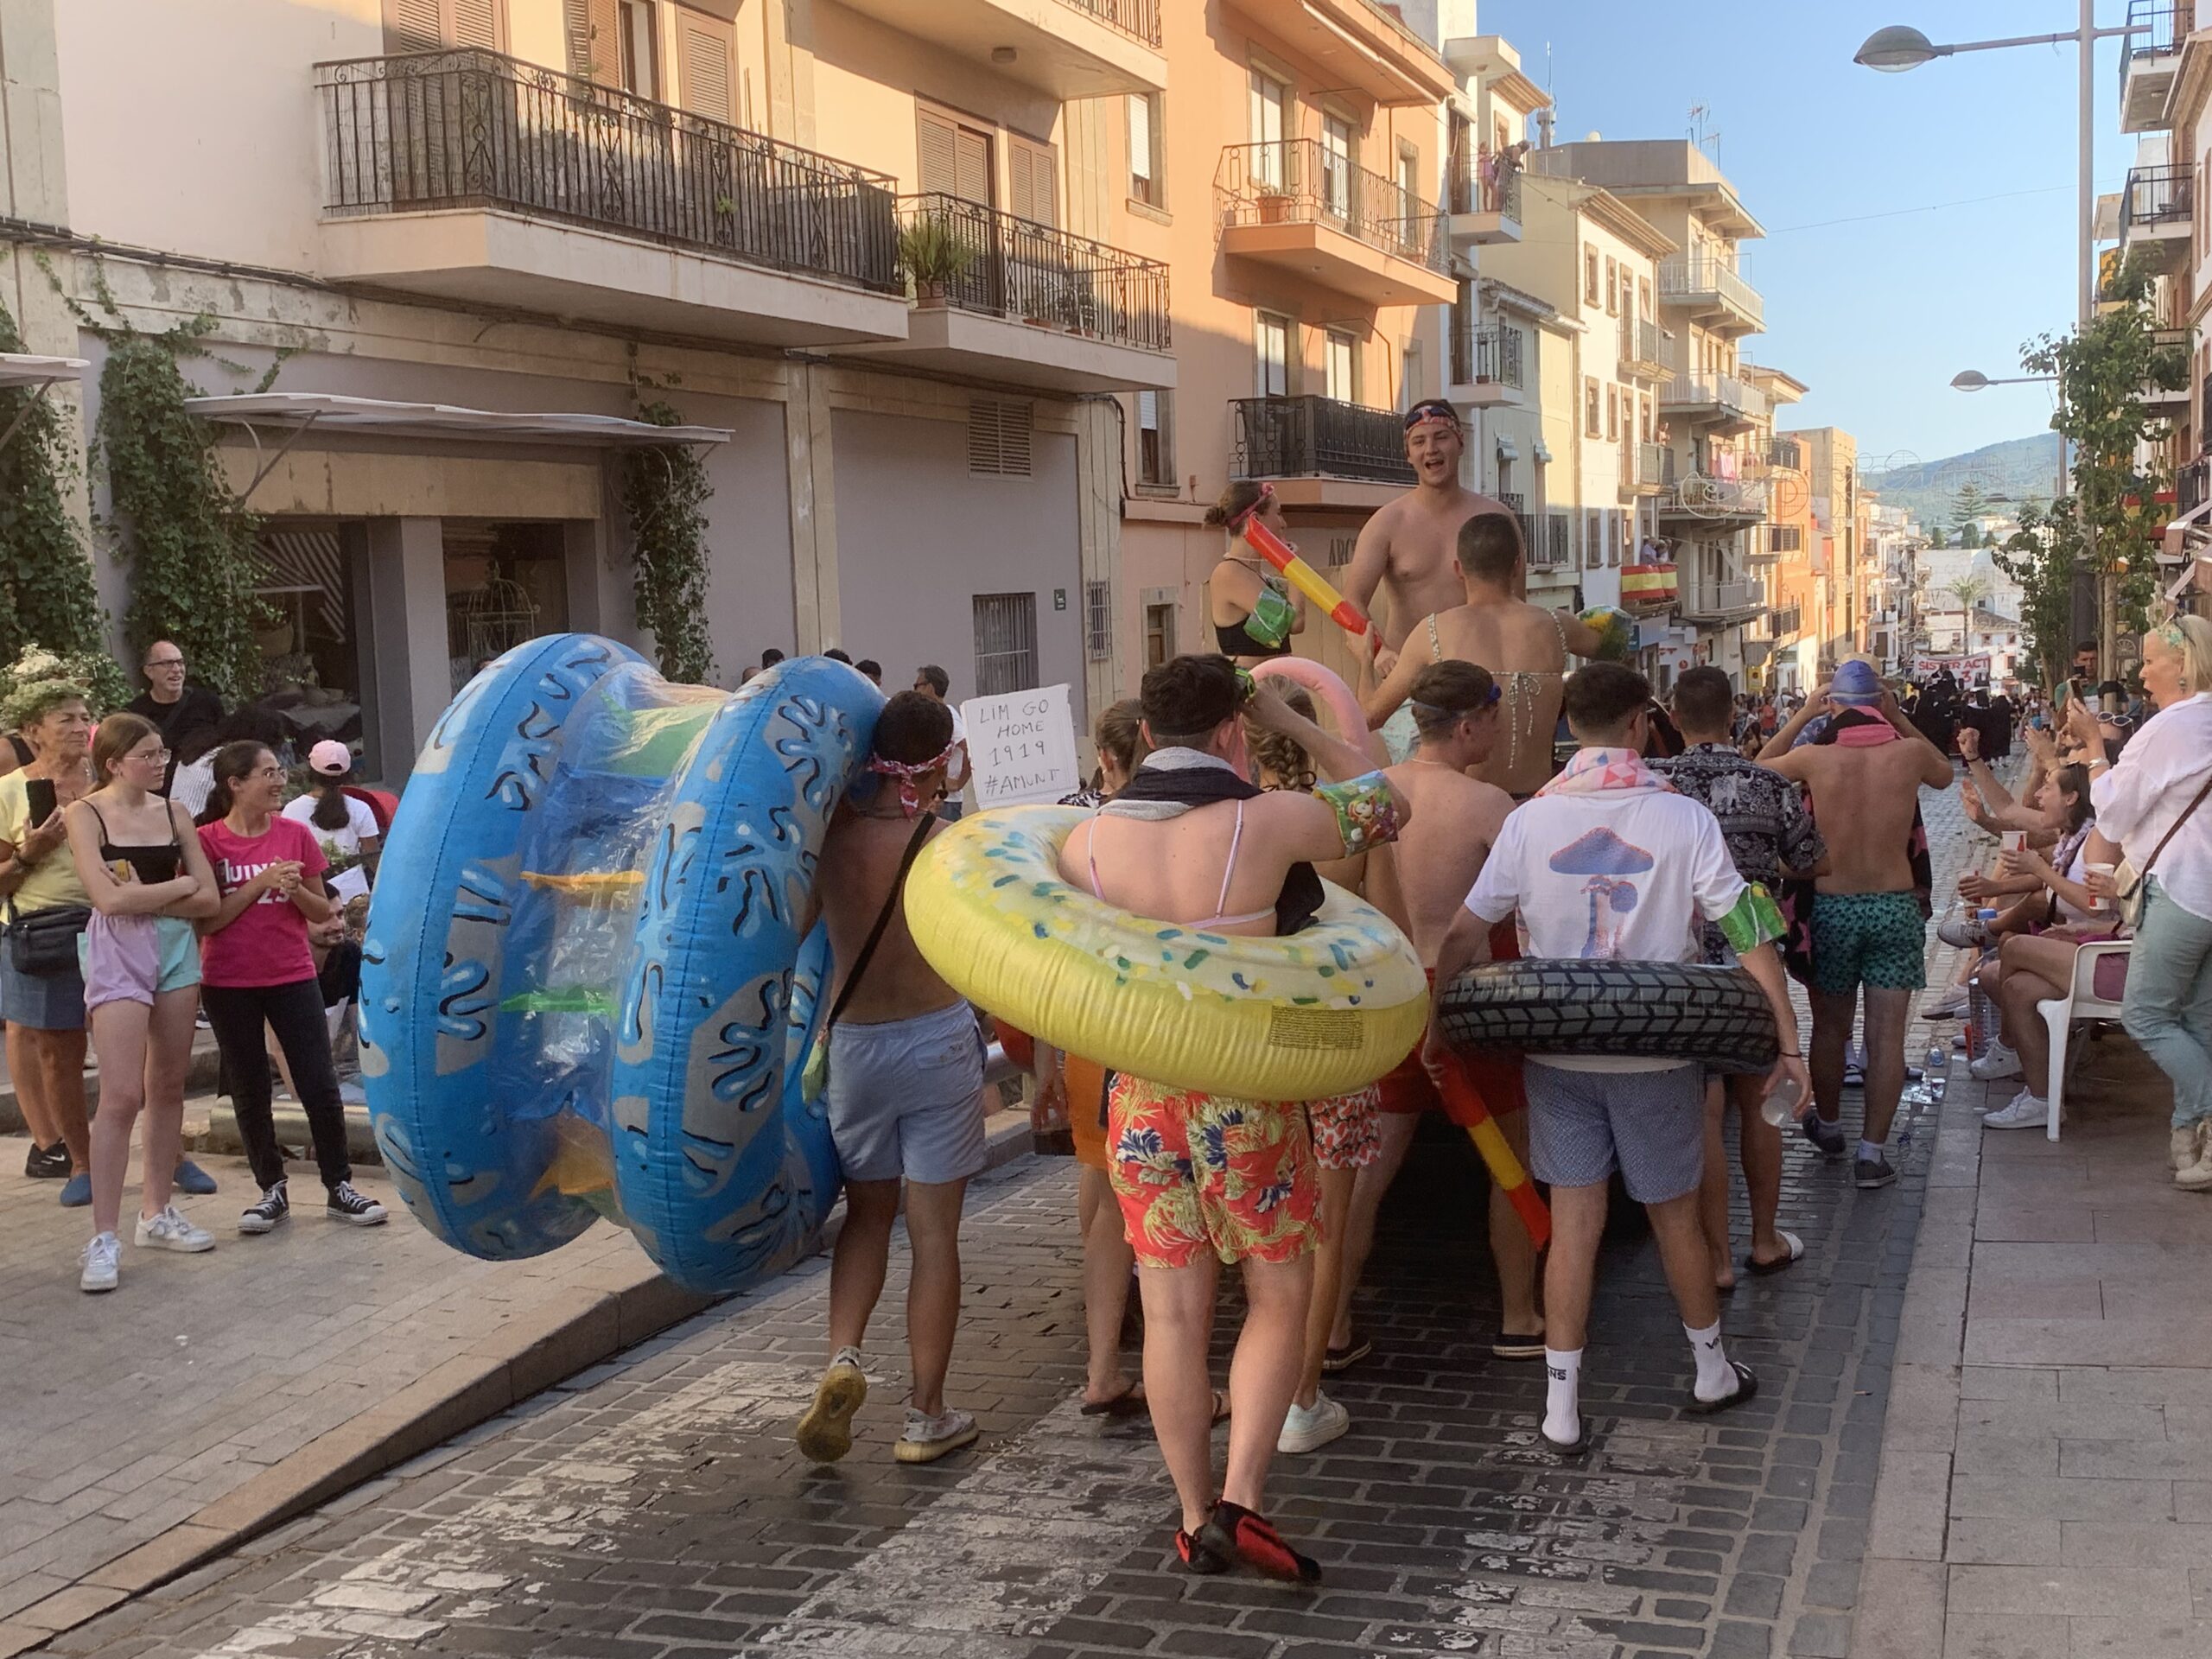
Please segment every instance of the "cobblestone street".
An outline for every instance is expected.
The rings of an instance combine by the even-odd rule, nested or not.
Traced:
[[[1777,1279],[1748,1279],[1726,1304],[1730,1351],[1760,1373],[1760,1398],[1716,1421],[1686,1416],[1690,1359],[1640,1217],[1619,1216],[1602,1268],[1584,1390],[1598,1445],[1586,1465],[1561,1467],[1535,1446],[1541,1368],[1489,1357],[1497,1299],[1480,1229],[1482,1179],[1464,1142],[1437,1138],[1395,1194],[1358,1318],[1376,1353],[1329,1387],[1352,1411],[1354,1432],[1316,1455],[1277,1462],[1275,1516],[1326,1566],[1317,1591],[1183,1576],[1170,1568],[1173,1494],[1148,1432],[1079,1418],[1082,1337],[1071,1165],[1022,1160],[978,1185],[965,1245],[969,1297],[948,1398],[976,1412],[986,1436],[976,1451],[918,1470],[891,1459],[904,1384],[899,1252],[870,1351],[874,1389],[854,1454],[833,1469],[807,1465],[789,1437],[822,1362],[825,1261],[645,1344],[219,1563],[54,1640],[54,1651],[99,1656],[574,1655],[800,1654],[838,1659],[1055,1659],[1138,1653],[1266,1659],[1476,1654],[1500,1659],[1662,1654],[1844,1656],[1849,1649],[1904,1291],[1926,1191],[1924,1143],[1907,1146],[1897,1185],[1866,1194],[1791,1141],[1781,1223],[1806,1239],[1806,1259]],[[1941,893],[1961,843],[1955,797],[1930,802]],[[1234,1292],[1224,1292],[1223,1353],[1235,1328]]]

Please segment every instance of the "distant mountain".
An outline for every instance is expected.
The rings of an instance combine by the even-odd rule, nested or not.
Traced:
[[[1884,503],[1904,507],[1924,524],[1955,523],[1960,491],[1970,481],[1995,512],[2010,512],[2028,498],[2047,502],[2054,493],[2059,455],[2059,435],[2049,431],[1990,445],[1966,454],[1931,461],[1895,464],[1902,457],[1862,456],[1862,467],[1872,461],[1891,461],[1885,470],[1863,472],[1862,486],[1877,493]]]

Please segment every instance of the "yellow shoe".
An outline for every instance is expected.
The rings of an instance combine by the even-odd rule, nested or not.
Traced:
[[[852,1446],[851,1421],[866,1401],[868,1384],[855,1351],[846,1348],[836,1356],[819,1383],[812,1404],[798,1426],[795,1440],[803,1454],[814,1462],[828,1464],[842,1459]]]

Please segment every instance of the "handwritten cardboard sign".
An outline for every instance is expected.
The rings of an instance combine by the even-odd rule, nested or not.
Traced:
[[[975,797],[979,808],[1054,802],[1081,786],[1070,685],[1063,683],[1012,694],[970,699],[961,705],[967,735]]]

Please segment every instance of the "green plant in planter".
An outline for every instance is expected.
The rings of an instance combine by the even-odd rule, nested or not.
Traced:
[[[943,304],[945,290],[966,273],[974,262],[974,251],[962,242],[949,213],[928,213],[912,219],[900,232],[898,246],[900,264],[914,285],[918,304]]]
[[[0,433],[13,428],[15,435],[0,451],[0,662],[13,662],[32,647],[41,647],[66,659],[67,677],[78,677],[88,665],[105,664],[111,683],[92,687],[103,696],[124,685],[120,671],[103,648],[103,620],[89,556],[67,499],[77,478],[77,462],[54,404],[32,389],[0,390]],[[21,352],[24,346],[13,318],[0,306],[0,352]]]

